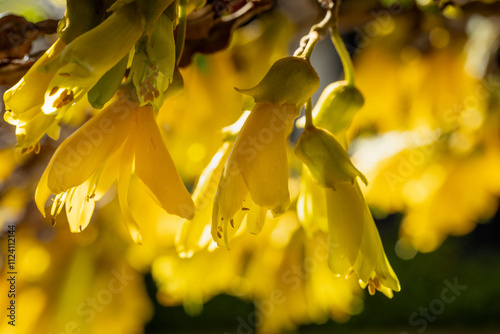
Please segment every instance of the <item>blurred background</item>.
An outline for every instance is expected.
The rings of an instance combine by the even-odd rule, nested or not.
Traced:
[[[87,230],[72,235],[63,216],[54,227],[38,213],[33,199],[35,187],[56,146],[90,116],[84,112],[63,127],[58,143],[44,137],[39,154],[21,154],[15,147],[15,128],[5,122],[0,122],[0,262],[3,268],[0,277],[1,333],[272,333],[284,332],[317,333],[500,333],[500,227],[498,207],[500,188],[500,1],[348,0],[341,3],[339,28],[354,62],[357,84],[366,101],[349,130],[350,153],[356,166],[371,180],[364,192],[383,241],[386,254],[403,287],[391,300],[378,293],[373,297],[358,287],[356,280],[333,277],[328,269],[321,251],[327,236],[319,233],[311,237],[302,229],[295,212],[300,185],[300,163],[290,153],[292,212],[268,222],[260,236],[244,235],[229,253],[226,249],[203,250],[191,257],[177,251],[176,236],[185,222],[161,211],[154,203],[147,203],[140,188],[135,189],[131,207],[143,222],[144,245],[134,245],[121,219],[113,188],[100,202]],[[169,150],[189,190],[193,188],[200,174],[221,144],[220,129],[239,118],[244,102],[232,87],[253,87],[276,59],[292,54],[301,39],[322,16],[321,7],[313,0],[278,0],[270,8],[233,31],[227,48],[206,55],[193,51],[191,62],[182,69],[185,92],[164,104],[158,118]],[[55,41],[56,21],[64,15],[64,1],[0,1],[0,12],[17,14],[26,20],[0,17],[0,93],[16,83],[39,56]],[[320,42],[311,59],[322,83],[312,102],[316,102],[322,89],[343,77],[341,63],[329,38]],[[7,325],[7,228],[16,225],[18,327]],[[38,31],[34,40],[7,38],[27,29]],[[206,6],[214,6],[230,2],[213,0]],[[291,141],[296,140],[301,130],[295,129]]]

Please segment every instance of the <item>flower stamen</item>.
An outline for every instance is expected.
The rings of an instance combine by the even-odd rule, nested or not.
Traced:
[[[370,277],[368,284],[368,290],[370,294],[370,295],[374,295],[376,290],[376,288],[375,284],[371,278]]]

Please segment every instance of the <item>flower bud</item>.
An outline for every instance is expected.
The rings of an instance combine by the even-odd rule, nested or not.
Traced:
[[[300,160],[307,166],[313,179],[322,186],[335,189],[335,184],[339,182],[347,182],[354,183],[355,178],[359,176],[362,181],[367,185],[367,179],[352,163],[348,154],[332,134],[326,130],[314,127],[307,127],[298,140],[295,149],[295,153]]]
[[[254,87],[249,89],[241,89],[235,88],[238,92],[252,96],[256,102],[266,102],[277,105],[291,104],[296,105],[302,105],[316,91],[319,86],[319,77],[308,60],[302,57],[285,57],[275,62],[260,83]]]
[[[315,125],[326,129],[336,135],[348,129],[355,115],[362,107],[364,103],[364,99],[361,93],[356,87],[350,86],[344,81],[338,81],[327,86],[322,93],[312,112]],[[297,127],[304,127],[305,123],[305,118],[301,118],[297,123]]]

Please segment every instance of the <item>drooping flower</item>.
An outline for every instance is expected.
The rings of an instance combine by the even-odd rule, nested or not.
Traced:
[[[218,183],[224,168],[226,162],[233,147],[235,138],[251,112],[246,110],[239,119],[234,123],[222,129],[223,139],[223,143],[208,165],[203,171],[194,190],[193,197],[196,209],[193,220],[185,220],[183,225],[176,237],[175,243],[180,257],[184,258],[188,258],[192,256],[197,252],[207,247],[212,240],[210,230],[212,215],[213,202],[217,191]],[[233,226],[240,226],[242,220],[233,221]]]
[[[344,182],[339,183],[336,190],[325,188],[330,238],[330,248],[329,266],[333,273],[340,276],[347,276],[354,273],[358,276],[360,284],[363,288],[368,285],[369,293],[373,295],[377,289],[391,299],[394,291],[400,291],[400,283],[385,254],[381,240],[373,219],[356,180],[354,185]]]
[[[59,123],[70,107],[83,98],[107,71],[114,67],[128,53],[135,43],[144,34],[143,16],[137,13],[138,4],[130,3],[118,8],[101,24],[77,37],[66,46],[59,38],[52,46],[35,64],[19,82],[5,93],[4,98],[6,109],[10,111],[4,115],[6,121],[16,126],[18,145],[26,151],[37,150],[39,141],[46,132],[52,139],[57,139],[59,134]],[[119,80],[124,75],[122,71]],[[76,112],[73,107],[72,113]]]
[[[63,142],[55,152],[38,185],[35,197],[38,208],[45,216],[45,203],[52,192],[55,196],[50,215],[54,218],[61,212],[64,204],[72,232],[82,231],[88,224],[94,208],[94,202],[102,196],[114,180],[118,180],[118,195],[123,217],[134,240],[140,242],[141,238],[138,226],[128,207],[128,193],[131,174],[135,174],[151,192],[151,196],[166,212],[190,219],[194,213],[194,205],[171,159],[154,118],[152,106],[139,107],[137,102],[130,100],[127,95],[120,93],[111,104],[99,114],[90,120]]]
[[[69,43],[59,55],[40,69],[54,75],[47,88],[45,95],[45,101],[42,109],[45,114],[63,114],[73,102],[85,96],[104,74],[116,65],[123,57],[127,55],[144,32],[144,18],[138,11],[138,6],[134,1],[125,5],[112,7],[113,13],[104,21],[96,27],[79,36]]]
[[[193,199],[195,204],[196,210],[193,220],[185,220],[182,227],[176,237],[176,242],[177,250],[180,256],[188,258],[198,251],[208,246],[212,239],[210,233],[210,226],[212,210],[212,205],[217,188],[217,183],[220,178],[225,163],[233,146],[233,142],[224,142],[218,151],[214,156],[199,178],[198,182],[193,194]]]
[[[274,216],[278,216],[284,213],[288,207],[290,201],[288,187],[288,167],[286,151],[288,134],[297,115],[297,106],[301,106],[318,87],[319,80],[314,70],[305,58],[289,57],[277,61],[258,85],[253,88],[239,91],[254,97],[256,104],[241,130],[237,138],[222,172],[214,202],[212,217],[212,236],[217,243],[228,245],[229,237],[236,232],[239,226],[235,225],[249,212],[246,225],[252,233],[260,233],[267,210],[271,210]],[[231,225],[231,232],[227,231]]]
[[[59,133],[59,129],[55,115],[47,115],[42,112],[41,108],[44,102],[44,96],[47,88],[54,75],[40,72],[39,69],[56,57],[61,53],[65,46],[61,40],[57,40],[28,71],[18,83],[5,92],[4,96],[4,100],[6,111],[4,115],[5,121],[16,126],[17,146],[27,151],[36,150],[40,139],[46,133],[52,138],[57,140]]]
[[[326,201],[326,210],[330,240],[328,263],[332,272],[339,276],[348,276],[354,273],[358,276],[360,285],[364,288],[368,285],[370,294],[374,294],[376,289],[382,292],[391,299],[394,291],[400,291],[399,282],[386,257],[381,240],[370,212],[367,206],[358,184],[358,177],[366,184],[367,180],[353,165],[346,151],[330,132],[310,125],[305,128],[297,143],[295,153],[308,169],[309,173],[301,175],[304,177],[309,177],[322,186],[322,190],[311,188],[315,193],[323,191]],[[319,210],[324,211],[321,200]],[[303,205],[302,211],[306,212]]]
[[[286,152],[286,138],[296,116],[295,106],[278,107],[268,103],[258,103],[246,121],[232,149],[221,176],[217,190],[212,217],[212,235],[216,241],[223,240],[228,241],[228,226],[231,225],[234,229],[234,219],[237,213],[244,214],[255,205],[272,211],[274,215],[279,215],[285,212],[289,204],[288,177],[288,168]],[[262,226],[260,222],[256,222],[254,233],[259,233]]]

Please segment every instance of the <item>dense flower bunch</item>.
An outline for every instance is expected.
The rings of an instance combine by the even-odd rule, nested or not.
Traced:
[[[134,244],[126,238],[116,243],[127,256],[118,262],[136,275],[150,269],[159,289],[158,300],[165,305],[184,304],[186,311],[195,315],[214,294],[227,293],[258,302],[273,300],[277,290],[286,303],[273,301],[271,314],[265,314],[257,326],[264,332],[274,332],[306,322],[321,322],[330,317],[343,322],[362,308],[360,286],[373,295],[377,290],[390,298],[402,287],[388,259],[368,203],[384,214],[406,211],[396,252],[407,259],[414,251],[434,251],[447,235],[468,233],[483,212],[494,213],[493,195],[500,193],[498,135],[485,95],[473,98],[456,110],[443,111],[442,105],[453,105],[453,91],[469,92],[480,82],[463,71],[464,61],[453,58],[447,44],[459,43],[439,35],[431,52],[421,54],[415,47],[406,47],[397,61],[383,48],[384,38],[402,42],[389,31],[358,54],[355,68],[337,29],[339,1],[323,1],[323,21],[313,26],[293,56],[284,55],[290,30],[281,16],[270,13],[233,32],[231,45],[218,54],[193,56],[188,67],[180,68],[186,53],[192,51],[193,32],[186,31],[187,19],[217,5],[194,0],[119,0],[113,3],[103,1],[104,11],[95,10],[88,2],[69,1],[65,16],[58,26],[58,38],[16,85],[4,92],[5,121],[15,126],[18,150],[25,156],[48,149],[46,135],[55,141],[63,137],[39,178],[34,196],[37,209],[53,223],[67,221],[71,232],[81,234],[83,248],[76,251],[69,241],[74,236],[59,231],[53,243],[73,252],[74,263],[65,282],[71,290],[71,280],[88,270],[96,276],[103,274],[88,263],[98,252],[87,245],[98,244],[107,249],[105,236],[121,235],[119,222],[123,220]],[[319,77],[310,60],[317,42],[329,34],[342,62],[345,79],[327,84],[321,93]],[[222,22],[255,5],[252,1],[235,2],[213,15]],[[13,149],[3,150],[0,177],[5,180],[15,166]],[[23,208],[31,199],[13,192],[4,197]],[[28,245],[46,259],[51,253],[30,236]],[[30,293],[39,299],[40,310],[47,301],[43,292],[31,287]],[[61,126],[84,123],[68,136],[62,136]],[[101,314],[87,329],[97,333],[105,317]],[[418,80],[401,84],[408,73],[418,73]],[[391,19],[394,35],[406,23]],[[116,262],[121,253],[111,252],[109,262]],[[54,262],[62,264],[69,255],[61,256]],[[145,311],[150,307],[146,302],[137,301]],[[40,277],[48,265],[32,276]],[[313,105],[312,94],[321,94]],[[39,310],[33,316],[48,315]],[[138,292],[144,288],[134,281]]]

